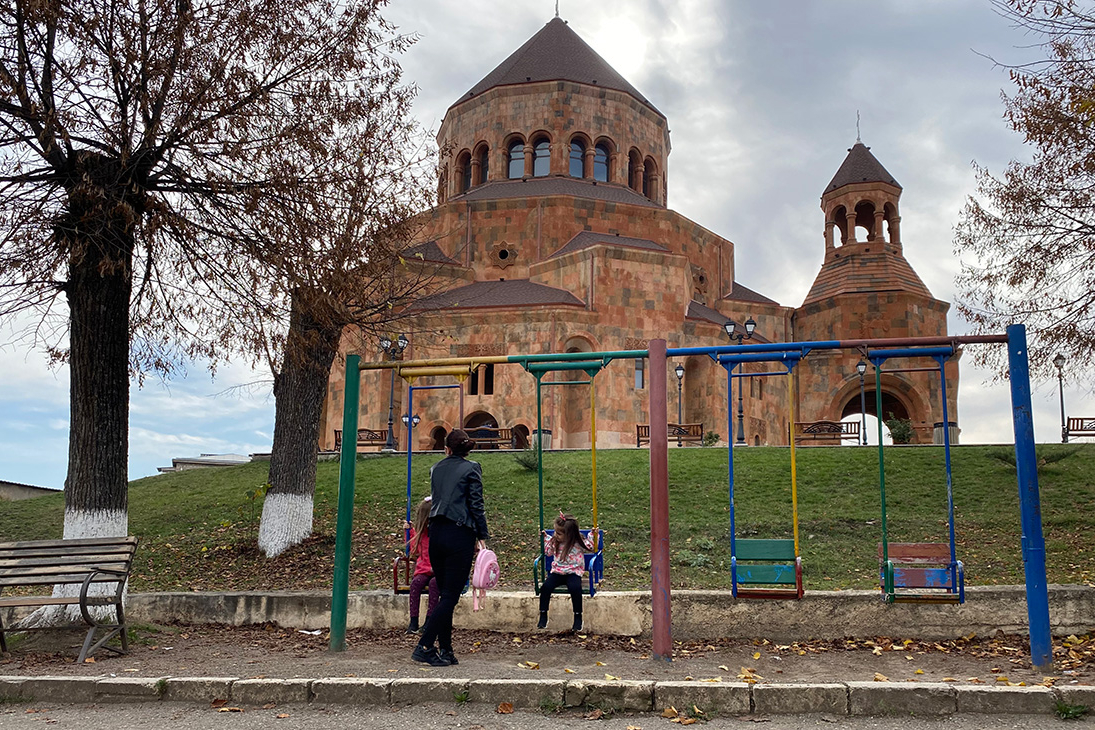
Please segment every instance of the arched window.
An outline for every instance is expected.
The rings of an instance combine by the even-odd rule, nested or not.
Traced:
[[[602,142],[595,145],[594,166],[594,179],[603,182],[608,182],[610,174],[610,151],[608,145]]]
[[[656,200],[657,196],[656,184],[657,166],[652,158],[647,157],[644,162],[642,191],[643,195],[652,200]]]
[[[487,182],[489,171],[489,149],[484,143],[477,151],[476,158],[479,164],[479,178],[473,182],[476,184],[481,184]]]
[[[520,140],[515,140],[508,145],[508,179],[518,179],[524,177],[524,168],[525,164],[524,155],[524,143]]]
[[[533,169],[533,177],[544,177],[549,175],[550,171],[550,142],[545,138],[541,138],[534,144]]]
[[[578,178],[584,177],[584,161],[586,148],[584,143],[580,140],[573,140],[570,145],[569,168],[569,172],[570,176]]]
[[[457,166],[460,176],[460,185],[459,192],[463,193],[470,189],[472,185],[472,169],[470,152],[463,152],[458,159]]]
[[[628,153],[628,186],[635,191],[642,191],[643,183],[643,178],[641,170],[642,163],[640,154],[637,150],[633,149]]]

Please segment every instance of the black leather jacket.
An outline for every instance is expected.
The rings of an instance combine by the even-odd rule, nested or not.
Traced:
[[[450,455],[435,465],[431,472],[432,507],[430,513],[431,518],[439,516],[446,517],[458,525],[467,526],[472,529],[478,539],[490,539],[486,521],[481,467],[479,463],[458,456]]]

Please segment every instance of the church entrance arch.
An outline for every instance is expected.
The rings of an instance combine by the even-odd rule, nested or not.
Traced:
[[[890,414],[899,419],[910,419],[909,409],[903,401],[888,391],[884,387],[882,393],[882,412],[884,420],[890,418]],[[860,396],[858,390],[849,397],[840,414],[840,420],[844,420],[847,416],[858,415],[861,407]],[[865,389],[865,414],[877,417],[875,390],[873,386]]]

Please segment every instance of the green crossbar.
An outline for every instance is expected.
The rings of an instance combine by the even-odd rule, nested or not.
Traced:
[[[740,560],[771,560],[792,561],[796,558],[794,539],[735,539],[734,555],[739,562],[739,570],[741,569]]]

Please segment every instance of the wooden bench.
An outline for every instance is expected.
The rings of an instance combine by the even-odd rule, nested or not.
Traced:
[[[667,428],[668,438],[671,443],[678,439],[683,443],[703,443],[704,427],[702,423],[686,424],[680,424],[668,423]],[[637,424],[636,428],[637,438],[637,448],[650,441],[650,426],[646,424]]]
[[[128,640],[122,599],[137,543],[137,537],[31,541],[0,543],[0,589],[46,586],[50,591],[54,585],[79,586],[79,595],[23,595],[0,597],[0,650],[8,651],[4,634],[32,629],[4,628],[2,612],[7,609],[55,606],[78,606],[84,621],[89,627],[77,661],[81,665],[89,655],[101,647],[120,654],[128,651]],[[105,623],[92,616],[92,607],[114,606],[115,623]],[[108,593],[93,595],[88,589],[97,584],[114,584]],[[115,636],[120,638],[121,650],[104,644]],[[107,632],[93,645],[95,634],[100,629]]]
[[[797,444],[809,441],[821,441],[841,443],[845,440],[854,440],[858,442],[860,438],[860,423],[852,421],[843,422],[837,421],[820,420],[811,422],[795,422],[795,439]]]
[[[376,429],[360,428],[358,431],[357,447],[377,446],[383,448],[387,442],[388,429]],[[335,439],[335,450],[340,452],[342,444],[342,430],[334,429]]]
[[[794,539],[735,539],[731,565],[733,594],[735,598],[802,598],[804,594],[801,557],[795,555]],[[740,588],[742,584],[763,587],[757,588]]]
[[[1066,434],[1069,438],[1074,437],[1095,436],[1095,418],[1073,418],[1071,417],[1066,420],[1067,428]]]
[[[514,438],[512,428],[475,427],[468,430],[468,434],[475,442],[477,449],[494,448],[514,448]]]
[[[878,548],[881,585],[889,602],[925,603],[964,603],[964,569],[961,560],[952,562],[950,543],[891,543],[887,545],[886,553],[889,560],[883,560],[883,544],[879,543]],[[913,592],[897,592],[903,589],[911,589]]]

